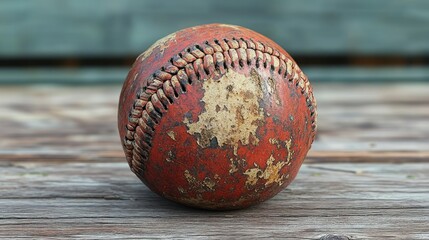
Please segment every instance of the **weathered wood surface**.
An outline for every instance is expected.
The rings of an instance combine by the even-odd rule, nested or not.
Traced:
[[[162,199],[149,191],[129,170],[125,162],[118,158],[116,162],[85,163],[61,162],[3,161],[0,167],[0,237],[109,238],[135,239],[150,238],[204,238],[257,239],[263,237],[291,239],[317,239],[326,234],[339,234],[355,239],[429,239],[428,223],[429,219],[429,164],[408,163],[396,164],[306,164],[293,184],[274,198],[253,208],[239,211],[221,212],[201,211],[180,206]]]
[[[121,85],[100,86],[96,85],[77,87],[44,86],[1,86],[0,91],[0,145],[0,157],[18,159],[71,159],[92,160],[123,157],[116,126],[117,106]],[[318,136],[312,148],[308,161],[343,161],[347,160],[358,161],[369,159],[383,161],[408,158],[412,161],[422,161],[429,160],[429,84],[371,84],[367,85],[321,84],[314,86],[316,99],[318,100]],[[383,157],[389,155],[389,160]]]
[[[429,33],[427,29],[429,22],[429,2],[424,0],[384,0],[380,1],[366,0],[355,1],[333,0],[321,1],[299,0],[282,1],[239,0],[233,1],[220,0],[198,1],[189,0],[175,1],[144,1],[130,0],[116,1],[112,0],[106,1],[97,0],[93,1],[79,0],[58,1],[54,0],[24,1],[4,0],[0,2],[0,55],[17,57],[40,56],[74,56],[135,55],[144,50],[156,40],[179,29],[196,25],[217,22],[241,25],[265,34],[288,49],[293,54],[317,55],[326,54],[391,54],[423,56],[429,52]]]
[[[314,86],[319,108],[319,135],[297,179],[284,191],[270,201],[246,210],[225,212],[214,212],[191,209],[168,202],[151,193],[129,170],[121,149],[116,128],[116,109],[120,85],[71,87],[47,86],[0,86],[0,238],[24,237],[83,238],[120,238],[124,239],[161,238],[243,238],[272,237],[294,239],[318,239],[328,234],[339,234],[354,239],[429,239],[429,94],[429,84],[405,84],[377,85],[358,85],[324,84]]]

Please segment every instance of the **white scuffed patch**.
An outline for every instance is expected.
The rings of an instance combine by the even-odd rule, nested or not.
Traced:
[[[142,61],[146,58],[157,48],[158,48],[160,53],[163,54],[164,50],[170,45],[166,44],[171,40],[174,40],[176,36],[176,33],[172,33],[162,38],[157,41],[152,45],[144,52],[137,57],[137,59],[139,59]]]
[[[238,171],[246,165],[246,160],[244,159],[234,158],[230,158],[230,166],[229,173],[232,174]]]
[[[188,133],[196,136],[198,145],[204,148],[206,148],[215,143],[219,146],[229,145],[234,147],[234,154],[237,154],[239,143],[246,145],[250,144],[257,145],[259,141],[256,135],[257,126],[264,121],[264,110],[260,108],[259,103],[263,97],[263,91],[261,85],[261,78],[255,70],[248,76],[231,71],[228,72],[218,80],[211,79],[205,80],[203,84],[204,95],[201,101],[204,103],[204,110],[198,117],[198,121],[194,122],[187,118],[182,121],[188,126]]]
[[[219,175],[215,174],[213,178],[207,177],[203,178],[205,179],[201,181],[198,180],[197,176],[192,174],[189,170],[185,170],[184,175],[189,185],[189,189],[194,189],[198,192],[215,191],[215,189],[216,185],[220,178]]]
[[[250,187],[257,184],[257,183],[260,179],[264,179],[265,181],[265,186],[272,185],[270,184],[277,183],[278,185],[282,185],[284,181],[284,179],[289,177],[290,176],[281,174],[281,170],[287,163],[283,161],[280,161],[274,164],[275,159],[272,154],[267,161],[265,169],[261,169],[260,167],[256,166],[253,168],[248,169],[244,174],[247,175],[246,186]]]
[[[236,25],[224,24],[219,24],[219,26],[224,27],[230,28],[236,30],[241,30],[241,27]]]
[[[286,147],[288,155],[287,153],[287,157],[286,162],[287,165],[291,165],[291,162],[294,152],[291,148],[292,146],[292,138],[283,142],[275,138],[270,138],[269,140],[270,144],[277,146],[278,149],[282,147]]]
[[[285,140],[287,150],[288,152],[286,164],[289,165],[291,164],[292,157],[294,153],[295,152],[291,149],[292,143],[292,138],[290,139],[286,141]]]
[[[168,162],[173,162],[175,158],[175,156],[171,150],[167,152],[168,156],[165,160]]]
[[[175,139],[176,135],[174,131],[168,131],[167,134],[172,140],[176,141],[176,137]]]

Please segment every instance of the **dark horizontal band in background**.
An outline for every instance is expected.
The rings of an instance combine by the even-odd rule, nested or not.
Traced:
[[[120,84],[124,81],[129,69],[128,67],[96,67],[74,68],[63,68],[45,67],[43,68],[0,68],[0,84],[67,84],[71,85],[82,84]],[[429,82],[429,66],[423,67],[379,67],[375,68],[371,67],[336,67],[302,66],[303,70],[310,79],[312,83],[325,82],[359,83],[404,82]]]
[[[297,61],[300,66],[360,66],[369,67],[392,66],[420,66],[429,65],[429,55],[413,56],[385,55],[355,55],[351,56],[347,55],[296,55],[292,54],[293,58]],[[70,56],[56,57],[32,57],[28,58],[16,57],[4,57],[0,56],[0,67],[64,67],[68,68],[81,67],[130,67],[137,56],[130,56],[112,56],[74,57]]]

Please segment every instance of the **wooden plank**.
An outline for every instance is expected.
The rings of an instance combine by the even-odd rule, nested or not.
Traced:
[[[246,210],[222,212],[196,210],[180,206],[162,199],[149,191],[130,171],[126,163],[119,158],[114,161],[77,163],[26,162],[1,161],[0,170],[0,238],[26,237],[31,238],[79,238],[83,239],[104,238],[134,239],[175,238],[229,238],[240,239],[257,238],[318,239],[328,234],[335,234],[353,239],[383,239],[387,238],[408,239],[429,239],[427,224],[429,220],[429,194],[427,190],[429,183],[429,164],[406,163],[401,165],[391,164],[308,164],[303,166],[297,178],[289,188],[267,202]]]
[[[379,161],[397,162],[404,161],[424,162],[429,160],[429,94],[429,84],[389,84],[388,85],[378,84],[349,85],[345,84],[314,84],[315,95],[318,101],[318,134],[308,158],[308,162]],[[0,133],[0,158],[13,160],[32,161],[47,159],[61,159],[65,161],[79,160],[84,161],[95,161],[124,157],[116,128],[117,104],[121,86],[117,85],[104,86],[94,85],[69,87],[35,85],[37,86],[1,86],[0,91]]]
[[[276,0],[268,2],[253,0],[222,1],[218,0],[198,1],[186,0],[180,1],[148,1],[126,0],[119,2],[113,0],[103,1],[70,0],[66,1],[44,0],[25,2],[10,0],[0,2],[0,55],[4,57],[52,56],[137,55],[158,39],[170,33],[183,28],[206,23],[220,22],[241,25],[263,33],[281,44],[293,54],[313,55],[330,54],[361,54],[372,55],[376,54],[414,55],[423,56],[429,52],[429,33],[427,29],[429,22],[429,2],[424,0],[412,0],[408,1],[394,0],[373,1],[369,0],[354,1],[332,0],[323,1],[297,0],[286,1]]]
[[[308,154],[304,162],[309,164],[316,163],[398,163],[427,163],[429,158],[429,151],[425,150],[421,151],[344,151],[325,151],[311,150]],[[122,150],[117,148],[113,150],[108,150],[102,149],[88,153],[82,154],[80,150],[70,151],[48,151],[44,150],[40,151],[27,151],[24,153],[20,152],[4,151],[0,154],[0,157],[5,160],[17,162],[36,162],[40,161],[49,162],[85,162],[89,161],[94,162],[112,161],[119,158],[124,159],[124,154]]]
[[[216,239],[223,238],[246,239],[255,238],[320,239],[382,239],[388,238],[409,239],[428,239],[429,203],[429,130],[427,120],[429,116],[429,84],[404,82],[397,84],[316,84],[314,87],[319,106],[319,134],[308,157],[297,178],[287,189],[269,201],[246,210],[222,212],[196,210],[174,204],[162,199],[147,189],[130,171],[122,152],[116,128],[116,111],[120,85],[89,85],[69,87],[45,85],[17,86],[1,86],[0,91],[0,219],[0,238],[77,238],[86,239],[103,238],[136,239],[173,238],[177,239],[204,238]]]

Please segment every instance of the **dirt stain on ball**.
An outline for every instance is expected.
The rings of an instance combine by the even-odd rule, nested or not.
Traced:
[[[190,123],[190,119],[185,118],[184,122],[187,126],[188,132],[196,137],[198,145],[204,148],[209,147],[214,138],[219,146],[228,145],[234,147],[234,153],[236,153],[240,142],[243,145],[258,145],[259,140],[256,134],[257,129],[260,123],[264,122],[264,109],[260,107],[259,103],[263,97],[263,90],[261,87],[261,77],[256,73],[249,76],[232,71],[228,71],[227,73],[217,80],[211,78],[204,81],[203,85],[204,95],[201,101],[204,103],[204,110],[198,117],[198,121]]]

